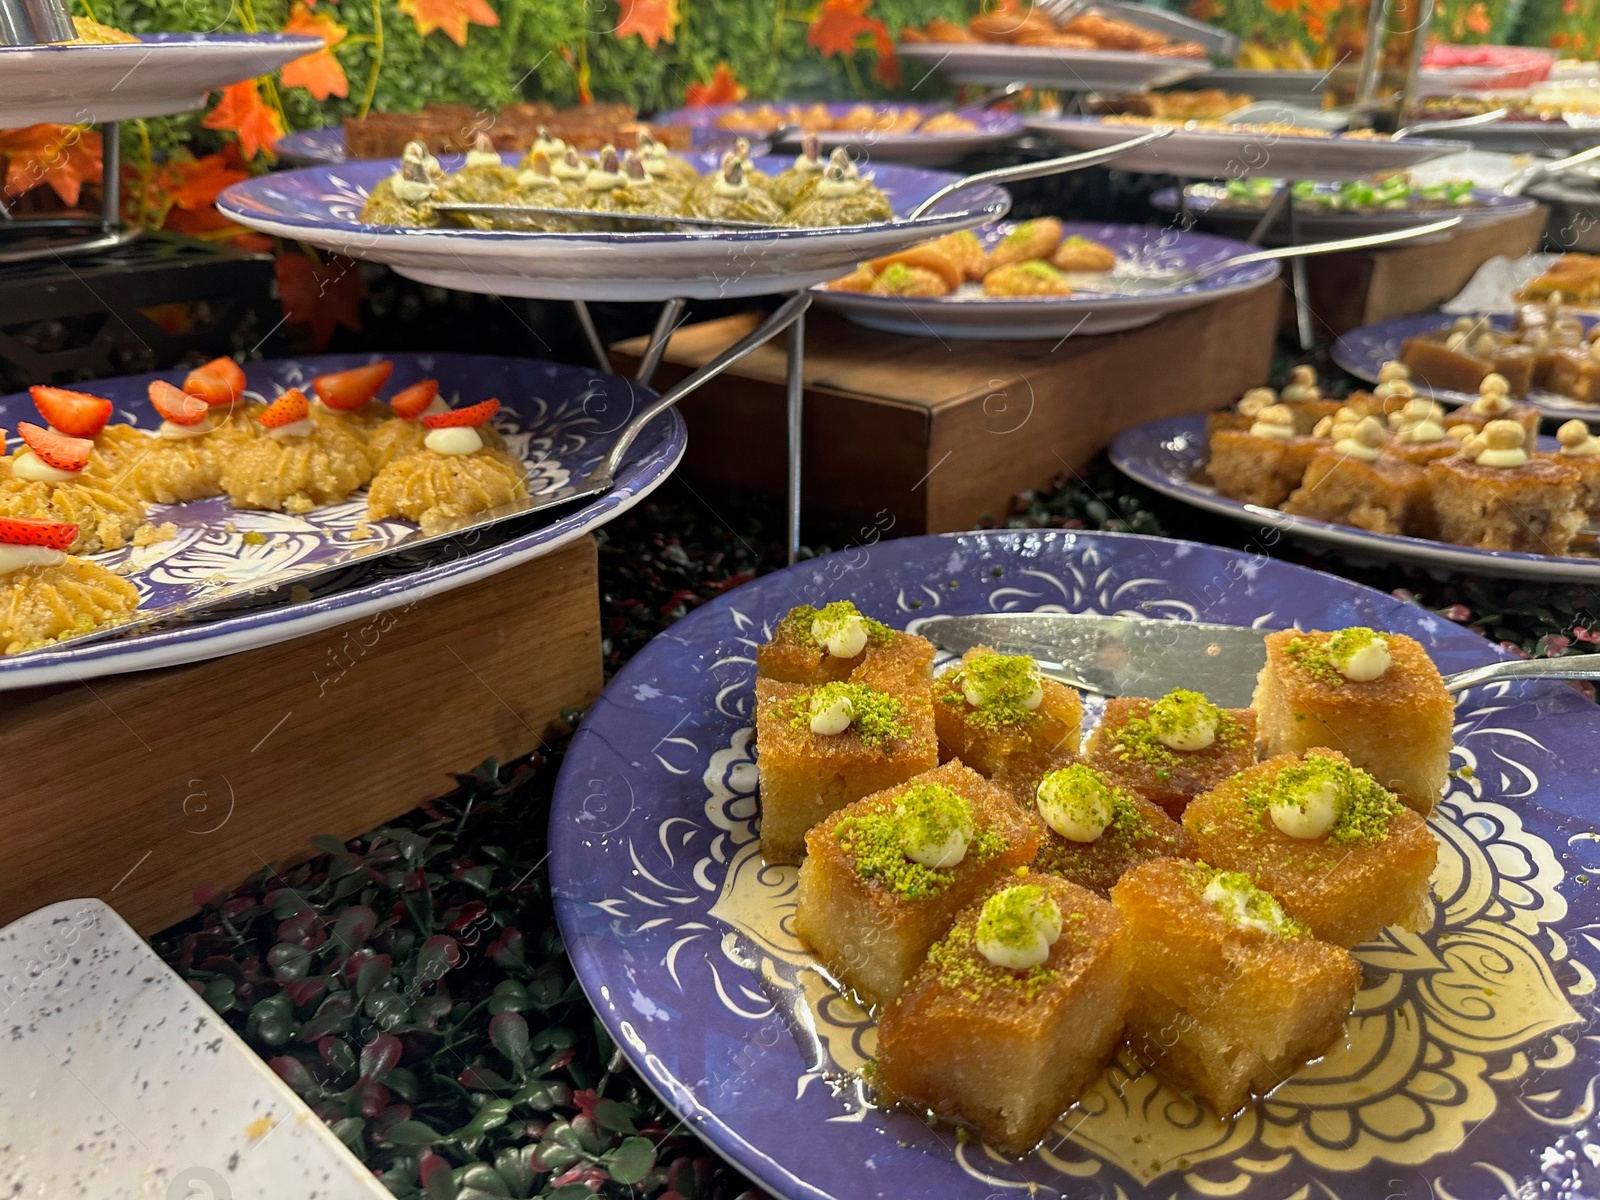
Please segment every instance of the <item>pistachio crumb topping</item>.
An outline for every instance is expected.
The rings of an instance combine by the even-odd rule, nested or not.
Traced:
[[[864,684],[836,681],[805,690],[797,694],[791,702],[791,728],[812,730],[814,721],[819,715],[848,709],[849,719],[844,728],[854,729],[863,746],[877,747],[894,740],[911,740],[915,732],[906,720],[906,712],[901,702],[893,696]]]
[[[1069,840],[1082,843],[1097,841],[1108,831],[1132,839],[1149,833],[1149,824],[1126,791],[1114,786],[1096,769],[1086,764],[1075,764],[1046,774],[1037,787],[1036,802],[1041,816],[1054,831]]]
[[[976,948],[993,965],[1011,970],[1024,970],[1038,966],[1049,958],[1051,947],[1061,936],[1063,920],[1059,907],[1044,887],[1036,884],[1018,884],[994,894],[985,901],[975,931]]]
[[[1392,820],[1404,810],[1403,803],[1368,773],[1340,759],[1310,753],[1299,763],[1290,764],[1278,772],[1270,784],[1259,782],[1248,789],[1243,801],[1258,828],[1269,815],[1275,825],[1291,836],[1319,836],[1298,834],[1279,820],[1280,814],[1291,824],[1296,824],[1296,813],[1310,814],[1324,803],[1323,797],[1330,798],[1335,815],[1325,830],[1327,843],[1340,849],[1387,838]]]
[[[1188,752],[1204,749],[1215,741],[1222,714],[1221,709],[1202,694],[1191,690],[1176,689],[1156,701],[1149,710],[1148,719],[1156,739],[1171,749]]]
[[[936,869],[952,867],[963,859],[974,829],[970,805],[963,797],[944,785],[922,782],[909,788],[897,800],[894,811],[900,822],[903,854],[911,861]]]
[[[967,801],[945,785],[925,782],[909,786],[896,800],[894,807],[843,819],[834,827],[833,835],[841,850],[851,858],[855,870],[861,877],[880,880],[887,889],[909,899],[918,899],[941,892],[955,878],[948,866],[931,866],[907,857],[906,848],[926,841],[929,829],[946,827],[952,821],[969,831],[963,858],[981,864],[1007,848],[1007,838],[991,829],[977,829]]]
[[[1035,998],[1059,976],[1056,970],[1042,963],[1024,970],[1014,970],[996,966],[977,950],[975,926],[963,922],[955,926],[945,937],[930,948],[926,961],[935,969],[941,986],[974,1003],[981,1003],[997,991],[1009,1000],[1018,996],[1027,1001]],[[1082,913],[1069,914],[1069,922],[1081,923]]]
[[[966,661],[948,675],[949,687],[942,697],[947,704],[965,703],[969,708],[963,715],[968,723],[992,731],[1002,727],[1023,725],[1038,719],[1037,710],[1043,701],[1043,686],[1035,660],[1025,655],[983,654]]]
[[[780,623],[780,629],[786,627],[797,643],[810,649],[825,648],[826,635],[820,638],[814,628],[819,625],[826,631],[840,630],[853,625],[858,620],[865,629],[867,645],[883,646],[892,640],[893,632],[887,625],[862,615],[854,604],[846,599],[829,603],[820,609],[810,605],[798,606],[790,611]]]
[[[1159,782],[1169,781],[1172,770],[1181,765],[1183,752],[1174,749],[1160,738],[1152,719],[1155,707],[1154,703],[1146,715],[1130,717],[1116,732],[1112,748],[1117,757],[1125,763],[1139,763],[1151,769]],[[1244,726],[1225,711],[1212,705],[1217,715],[1213,739],[1205,748],[1216,746],[1227,751],[1242,746],[1246,739]],[[1176,706],[1180,715],[1186,707],[1186,702],[1180,700]],[[1211,705],[1203,696],[1189,692],[1205,704]],[[1171,695],[1182,695],[1181,690]]]
[[[1202,896],[1227,923],[1236,927],[1253,929],[1281,938],[1298,938],[1310,935],[1305,925],[1287,914],[1277,900],[1254,883],[1246,873],[1217,870],[1204,863],[1198,863],[1189,869],[1190,880]]]
[[[1363,660],[1377,657],[1369,647],[1379,642],[1383,647],[1384,669],[1387,668],[1388,647],[1387,636],[1365,627],[1353,627],[1328,636],[1325,641],[1311,636],[1301,636],[1291,639],[1285,651],[1290,661],[1306,675],[1318,682],[1332,686],[1340,686],[1347,682],[1366,682],[1348,674],[1341,667],[1341,662],[1348,663],[1355,654],[1362,653]],[[1381,671],[1367,678],[1376,678]]]

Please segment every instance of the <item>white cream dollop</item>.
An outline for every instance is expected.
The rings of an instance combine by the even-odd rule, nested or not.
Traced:
[[[1488,467],[1511,469],[1523,466],[1530,460],[1525,448],[1526,434],[1520,423],[1509,420],[1492,420],[1485,425],[1479,436],[1483,444],[1474,459],[1478,464]]]
[[[315,426],[311,418],[308,416],[281,426],[267,430],[267,435],[277,440],[309,436],[314,430]]]
[[[409,180],[397,173],[392,178],[392,188],[396,198],[409,203],[420,203],[432,198],[434,188],[431,182]]]
[[[469,426],[454,426],[430,430],[425,437],[424,442],[426,449],[442,455],[463,456],[472,454],[482,449],[484,443],[476,428]]]
[[[981,686],[978,680],[974,679],[970,673],[962,672],[960,683],[964,699],[974,707],[981,707],[992,698],[989,691]],[[1036,710],[1042,703],[1044,695],[1042,680],[1035,671],[1030,692],[1022,701],[1022,706],[1030,710]]]
[[[181,440],[204,436],[213,431],[216,426],[209,415],[195,424],[185,425],[164,419],[157,430],[157,437],[168,440]]]
[[[1291,410],[1280,404],[1274,404],[1259,411],[1248,432],[1254,436],[1286,440],[1295,436],[1294,416]]]
[[[975,946],[992,965],[1012,970],[1024,970],[1041,964],[1049,958],[1051,946],[1060,938],[1063,922],[1059,907],[1047,893],[1036,902],[1022,907],[1013,895],[1016,889],[1009,889],[990,898],[985,904],[976,931]]]
[[[1180,752],[1194,752],[1206,749],[1215,742],[1221,711],[1200,694],[1180,690],[1157,700],[1151,708],[1148,719],[1155,739],[1168,748]]]
[[[942,838],[930,833],[921,840],[907,840],[902,846],[902,853],[910,860],[931,869],[939,870],[951,868],[963,861],[968,845],[967,832],[958,826],[944,828]]]
[[[1329,659],[1337,670],[1347,679],[1353,682],[1369,682],[1382,676],[1391,665],[1392,659],[1386,639],[1372,630],[1360,626],[1335,633],[1328,641],[1327,648]]]
[[[813,619],[811,633],[814,640],[822,644],[830,656],[838,658],[854,658],[862,653],[867,646],[868,632],[864,618],[858,614],[851,614],[837,620],[825,620],[820,617]]]
[[[81,472],[67,471],[53,467],[41,460],[30,450],[25,449],[18,452],[13,459],[11,473],[13,477],[29,481],[52,483],[72,482],[80,477]]]
[[[1041,780],[1036,792],[1036,805],[1041,816],[1055,833],[1073,842],[1086,843],[1097,841],[1114,816],[1109,789],[1097,788],[1085,781],[1074,779],[1065,771],[1051,773]]]
[[[809,727],[813,733],[823,736],[833,736],[846,732],[854,718],[854,707],[848,695],[839,694],[826,704],[819,706],[816,701],[819,697],[813,698],[810,716]]]
[[[1587,457],[1600,456],[1600,439],[1592,435],[1587,425],[1582,420],[1575,419],[1567,421],[1558,429],[1557,436],[1560,446],[1560,454],[1570,457]]]
[[[464,164],[464,168],[480,168],[504,165],[500,154],[491,150],[482,150],[474,148],[466,153]]]
[[[0,576],[26,568],[40,566],[53,566],[62,562],[67,557],[62,551],[40,546],[28,546],[0,544]]]
[[[1218,875],[1209,882],[1203,893],[1203,898],[1215,908],[1229,924],[1271,934],[1278,932],[1272,923],[1249,912],[1246,894],[1239,888],[1228,886],[1222,875]]]
[[[1331,780],[1321,780],[1296,800],[1275,796],[1269,806],[1270,817],[1277,828],[1287,835],[1299,839],[1314,839],[1322,836],[1335,824],[1339,816],[1340,797],[1336,783]]]

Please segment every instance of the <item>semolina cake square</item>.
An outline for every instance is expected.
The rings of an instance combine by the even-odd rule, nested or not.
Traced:
[[[1579,500],[1580,476],[1572,467],[1550,458],[1535,458],[1517,468],[1486,466],[1461,455],[1431,462],[1426,469],[1440,540],[1487,549],[1563,556],[1585,521]]]
[[[1283,512],[1387,534],[1411,533],[1427,520],[1429,491],[1424,470],[1403,458],[1381,455],[1372,463],[1330,447],[1316,455],[1307,467],[1302,484],[1283,502]]]
[[[756,677],[756,743],[760,801],[759,833],[763,856],[772,863],[798,863],[805,852],[805,832],[822,819],[859,798],[908,779],[937,765],[938,747],[930,701],[912,693],[895,694],[860,683],[837,681],[815,686],[783,683]]]
[[[1302,482],[1306,470],[1314,456],[1329,444],[1327,439],[1297,435],[1289,438],[1262,437],[1245,430],[1219,429],[1210,440],[1207,470],[1218,493],[1222,496],[1267,508],[1278,508]]]
[[[1025,1153],[1047,1133],[1056,1120],[1101,1073],[1121,1040],[1128,989],[1127,969],[1117,946],[1122,921],[1110,903],[1065,880],[1028,872],[1013,878],[960,913],[949,933],[931,947],[924,962],[895,1001],[882,1014],[878,1028],[878,1077],[887,1092],[914,1108],[972,1128],[996,1148],[1013,1155]],[[1017,956],[1017,946],[1045,941],[1054,931],[1043,958],[1035,951]]]
[[[1157,805],[1174,818],[1180,817],[1190,798],[1255,762],[1256,714],[1248,709],[1221,709],[1197,692],[1180,689],[1157,700],[1123,697],[1109,699],[1087,749],[1086,760],[1115,785]]]
[[[1060,751],[1076,752],[1081,739],[1082,701],[1075,689],[1040,675],[1036,661],[1027,656],[1002,655],[981,645],[966,651],[959,664],[934,678],[934,712],[942,760],[958,759],[984,774],[993,776],[1009,763],[1040,760]]]
[[[1031,771],[1008,770],[995,778],[1024,809],[1036,815],[1043,828],[1043,838],[1032,869],[1066,879],[1103,897],[1129,868],[1157,857],[1199,858],[1195,842],[1185,828],[1154,802],[1118,786],[1098,770],[1070,755],[1059,755]]]
[[[862,615],[852,602],[835,601],[819,609],[809,605],[797,606],[776,624],[771,639],[756,650],[758,676],[789,683],[816,684],[849,679],[853,671],[870,659],[883,657],[911,672],[928,673],[936,651],[926,639],[894,629]]]
[[[1418,933],[1431,927],[1435,913],[1430,880],[1437,861],[1438,844],[1424,819],[1335,750],[1318,749],[1304,756],[1282,755],[1252,767],[1192,801],[1184,815],[1184,826],[1199,846],[1198,856],[1214,866],[1247,874],[1322,940],[1350,948],[1393,925]]]
[[[1120,945],[1131,972],[1127,1038],[1132,1051],[1170,1081],[1199,1095],[1223,1118],[1238,1112],[1252,1092],[1267,1093],[1308,1061],[1323,1054],[1340,1037],[1361,981],[1361,967],[1346,949],[1319,941],[1244,875],[1177,859],[1157,859],[1134,868],[1111,890],[1111,901],[1126,922]]]
[[[1362,626],[1338,632],[1284,630],[1266,636],[1266,657],[1252,701],[1257,720],[1258,747],[1264,757],[1300,753],[1320,747],[1336,750],[1426,817],[1447,787],[1455,707],[1438,671],[1421,645],[1406,635],[1377,633]]]
[[[917,968],[930,945],[945,932],[956,913],[1002,876],[1033,860],[1041,834],[1004,791],[959,762],[951,762],[855,802],[813,828],[806,836],[806,856],[799,874],[795,930],[832,974],[870,1006],[888,1003]]]

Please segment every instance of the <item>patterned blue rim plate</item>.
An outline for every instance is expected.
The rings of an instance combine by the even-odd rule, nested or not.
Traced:
[[[316,129],[300,131],[286,135],[275,143],[273,149],[283,162],[294,165],[336,164],[345,162],[347,158],[342,125],[337,125]]]
[[[647,301],[674,298],[731,298],[798,290],[822,281],[862,261],[938,235],[997,219],[1009,209],[1010,195],[1003,189],[985,184],[946,198],[915,224],[902,221],[838,228],[781,228],[732,232],[585,232],[483,231],[464,228],[412,229],[361,223],[360,214],[371,188],[396,169],[397,159],[358,161],[275,172],[232,185],[219,196],[218,209],[233,220],[258,230],[350,256],[385,263],[418,282],[467,291],[540,298]],[[901,217],[958,176],[907,166],[874,164],[871,172]],[[755,164],[773,174],[791,166],[792,157],[757,157]],[[684,156],[702,172],[715,167],[719,155],[701,152]],[[462,159],[445,159],[446,168],[455,169]]]
[[[674,409],[653,421],[626,455],[613,490],[577,507],[514,518],[412,549],[401,548],[369,561],[361,558],[308,581],[310,596],[242,610],[219,609],[212,620],[0,658],[0,691],[194,662],[282,642],[472,583],[546,554],[607,523],[656,488],[676,466],[686,446],[686,428]],[[534,493],[583,476],[605,455],[628,415],[654,395],[625,379],[558,364],[497,356],[441,355],[339,355],[246,364],[248,388],[269,397],[321,374],[389,358],[396,366],[384,396],[422,378],[438,378],[443,397],[468,403],[496,395],[505,405],[497,421],[510,449],[530,463],[529,487]],[[179,606],[187,599],[203,598],[215,582],[272,585],[343,550],[346,534],[364,519],[365,495],[302,515],[234,510],[224,497],[150,509],[150,521],[178,525],[172,540],[95,556],[109,567],[128,563],[144,608]],[[159,421],[146,396],[151,379],[181,382],[182,371],[94,381],[84,387],[115,402],[118,419],[149,427]],[[38,418],[27,394],[0,397],[0,426]],[[361,546],[393,543],[414,527],[403,521],[374,522]]]
[[[1589,936],[1600,910],[1590,873],[1600,868],[1600,836],[1594,829],[1600,711],[1566,684],[1497,684],[1467,692],[1458,713],[1454,766],[1462,767],[1432,824],[1441,841],[1434,926],[1422,935],[1391,933],[1358,949],[1366,980],[1344,1042],[1228,1125],[1204,1112],[1124,1057],[1030,1156],[1012,1161],[906,1113],[868,1106],[853,1075],[873,1053],[874,1027],[811,964],[791,931],[795,868],[765,866],[758,853],[751,720],[753,652],[791,605],[850,597],[869,615],[899,627],[936,613],[1059,610],[1276,627],[1370,626],[1418,637],[1446,673],[1504,657],[1474,634],[1383,593],[1300,567],[1209,546],[1129,535],[1002,530],[881,542],[776,572],[704,605],[655,639],[613,680],[573,738],[551,813],[551,871],[560,929],[584,988],[614,1038],[661,1096],[725,1157],[788,1200],[995,1200],[1006,1196],[1153,1199],[1185,1195],[1362,1200],[1388,1195],[1483,1200],[1508,1194],[1571,1197],[1596,1194],[1593,1090],[1600,1073],[1594,993],[1600,943]]]
[[[1456,318],[1453,314],[1432,313],[1394,318],[1350,330],[1337,339],[1331,351],[1332,359],[1340,368],[1369,383],[1375,382],[1384,362],[1399,358],[1404,340],[1449,326]],[[1575,418],[1587,421],[1600,419],[1600,406],[1588,405],[1540,388],[1527,397],[1527,402],[1538,408],[1548,421],[1563,421]],[[1444,389],[1431,389],[1419,384],[1416,390],[1434,395],[1446,404],[1469,403],[1475,395]],[[1492,314],[1488,317],[1495,328],[1509,329],[1513,322],[1512,314]],[[1576,314],[1587,330],[1593,328],[1600,318]]]
[[[1299,236],[1307,240],[1386,232],[1455,216],[1462,217],[1462,227],[1475,227],[1531,212],[1537,204],[1533,199],[1477,188],[1472,193],[1473,205],[1430,209],[1425,208],[1350,210],[1330,210],[1296,207],[1296,223]],[[1264,212],[1264,207],[1223,206],[1220,197],[1200,190],[1202,186],[1189,188],[1188,207],[1191,213],[1210,226],[1227,232],[1252,230]],[[1166,187],[1151,194],[1151,205],[1164,212],[1178,211],[1178,189]],[[1272,244],[1283,241],[1286,227],[1282,219],[1272,228]],[[1419,243],[1448,240],[1453,233],[1449,231],[1421,239]],[[1319,184],[1316,189],[1323,194],[1336,194],[1338,184]]]
[[[211,91],[264,74],[323,47],[319,38],[275,33],[146,33],[133,43],[0,47],[0,127],[8,128],[40,123],[84,124],[168,115],[204,106]]]
[[[1329,548],[1360,562],[1393,562],[1480,575],[1593,583],[1600,582],[1600,559],[1487,550],[1405,536],[1381,534],[1251,505],[1219,496],[1211,486],[1194,479],[1206,456],[1205,418],[1192,416],[1157,419],[1131,428],[1116,436],[1109,450],[1110,461],[1124,474],[1163,494],[1203,510]],[[1544,449],[1554,448],[1554,440],[1546,437]]]
[[[869,327],[910,336],[971,339],[1048,338],[1118,332],[1146,325],[1162,317],[1261,286],[1279,276],[1278,261],[1240,265],[1170,292],[1116,297],[1083,292],[1051,297],[996,297],[985,295],[978,284],[968,284],[950,296],[921,299],[815,289],[815,304],[840,311],[850,320]],[[1106,244],[1124,261],[1155,272],[1197,268],[1255,251],[1253,245],[1215,235],[1148,226],[1063,222],[1065,236],[1081,236]],[[1013,221],[984,226],[978,234],[989,249],[1017,225]]]

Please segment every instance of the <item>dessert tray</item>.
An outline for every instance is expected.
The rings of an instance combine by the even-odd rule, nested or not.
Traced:
[[[1332,549],[1361,562],[1392,562],[1482,575],[1592,583],[1600,581],[1600,559],[1489,550],[1413,537],[1376,533],[1225,498],[1197,477],[1207,453],[1204,417],[1167,417],[1136,426],[1118,435],[1108,451],[1112,463],[1126,475],[1156,491],[1206,511]],[[1554,449],[1554,439],[1541,439],[1541,449]]]
[[[797,124],[800,131],[780,140],[773,149],[792,153],[799,148],[799,133],[815,132],[824,155],[836,147],[846,147],[859,161],[905,163],[924,166],[942,166],[973,152],[998,146],[1023,132],[1022,120],[1013,113],[992,109],[955,109],[936,104],[807,103],[796,102],[707,106],[675,110],[656,118],[664,124],[689,126],[696,146],[731,140],[740,135],[764,140],[774,132],[773,113],[783,118],[784,125]],[[939,128],[923,131],[916,124],[946,114],[972,128]],[[872,124],[854,122],[855,114],[876,108],[878,116]]]
[[[8,128],[42,123],[83,124],[167,115],[203,107],[210,92],[264,74],[324,47],[320,38],[273,33],[162,33],[141,35],[137,43],[0,46],[0,127]]]
[[[851,268],[854,264],[929,237],[970,227],[1004,216],[1011,202],[1007,191],[992,185],[976,186],[940,201],[933,212],[916,220],[830,228],[765,228],[752,231],[555,233],[469,229],[403,228],[363,224],[359,218],[371,188],[396,170],[397,160],[374,160],[278,172],[235,184],[222,193],[217,207],[231,219],[255,229],[353,257],[385,263],[407,278],[446,288],[502,295],[558,299],[647,301],[677,298],[732,298],[799,290]],[[907,166],[879,165],[871,174],[902,217],[959,176]],[[756,167],[773,174],[791,166],[791,158],[756,158]],[[717,165],[714,152],[685,155],[702,174]],[[462,159],[445,159],[446,170],[458,169]]]
[[[1336,238],[1401,229],[1451,216],[1461,216],[1463,228],[1470,228],[1529,213],[1537,206],[1533,199],[1476,188],[1470,193],[1470,203],[1432,206],[1418,205],[1396,208],[1379,207],[1351,209],[1331,208],[1317,202],[1296,206],[1295,219],[1298,236],[1310,239]],[[1266,211],[1263,204],[1226,198],[1224,189],[1212,184],[1194,184],[1185,188],[1185,208],[1207,226],[1231,234],[1249,235]],[[1180,206],[1177,188],[1164,188],[1152,194],[1151,204],[1164,212],[1177,212]],[[1318,184],[1317,193],[1328,197],[1338,193],[1337,184]],[[1280,217],[1272,231],[1282,236],[1287,222]]]
[[[0,691],[194,662],[281,642],[459,587],[549,553],[623,513],[656,487],[673,470],[687,443],[682,419],[671,410],[652,422],[626,454],[614,488],[598,497],[528,515],[489,513],[447,536],[420,538],[416,526],[400,519],[366,522],[366,492],[302,515],[234,509],[225,497],[149,507],[149,524],[176,526],[169,539],[92,556],[125,576],[141,594],[133,625],[0,658]],[[511,454],[528,464],[527,488],[534,497],[582,480],[605,456],[634,411],[656,397],[632,381],[587,370],[514,357],[443,355],[386,355],[395,368],[384,395],[422,379],[438,379],[442,399],[465,404],[496,396],[503,404],[496,422]],[[270,399],[317,376],[374,362],[378,355],[344,355],[248,364],[246,396]],[[151,379],[182,382],[182,371],[94,381],[92,391],[113,401],[118,420],[152,428],[160,420],[146,397]],[[27,394],[0,397],[0,426],[37,418]],[[185,619],[195,604],[219,605]]]
[[[0,1103],[6,1114],[7,1153],[0,1165],[0,1185],[9,1197],[110,1196],[156,1200],[166,1197],[296,1196],[343,1200],[384,1200],[391,1194],[263,1060],[102,900],[81,898],[50,905],[0,928],[0,973],[8,982],[6,1071],[0,1073]]]
[[[952,295],[935,298],[912,298],[815,289],[815,304],[842,312],[850,320],[867,327],[910,336],[974,339],[1048,338],[1118,332],[1146,325],[1169,313],[1183,311],[1254,288],[1278,277],[1277,262],[1243,264],[1169,292],[1126,296],[1098,295],[1086,290],[1063,296],[1005,297],[985,295],[980,285],[968,283]],[[1157,272],[1200,267],[1252,251],[1255,247],[1223,237],[1153,227],[1063,222],[1065,236],[1080,236],[1107,246],[1117,254],[1120,266]],[[1017,226],[1012,221],[986,226],[978,234],[989,249]]]
[[[1359,379],[1375,384],[1383,363],[1400,358],[1402,345],[1406,340],[1451,325],[1452,317],[1436,313],[1394,318],[1353,329],[1340,336],[1332,347],[1331,356],[1336,365]],[[1540,410],[1547,420],[1558,422],[1576,418],[1587,421],[1600,417],[1600,408],[1542,388],[1535,389],[1522,399]],[[1432,388],[1417,382],[1416,391],[1433,395],[1449,404],[1469,403],[1476,395],[1446,389]],[[1511,313],[1488,316],[1489,323],[1495,328],[1508,329],[1514,324]],[[1600,317],[1575,314],[1589,330],[1599,321]]]
[[[659,1094],[719,1151],[775,1195],[793,1200],[875,1197],[984,1200],[1006,1195],[1141,1200],[1196,1195],[1268,1200],[1311,1194],[1336,1200],[1395,1194],[1400,1180],[1430,1196],[1483,1200],[1525,1190],[1570,1198],[1594,1193],[1592,1081],[1600,1071],[1591,996],[1600,953],[1584,933],[1600,912],[1585,873],[1600,867],[1592,746],[1600,712],[1565,684],[1499,683],[1462,696],[1452,766],[1461,770],[1430,823],[1440,842],[1433,925],[1421,935],[1392,931],[1355,949],[1365,977],[1343,1043],[1230,1121],[1221,1121],[1124,1054],[1032,1151],[1018,1160],[989,1150],[981,1140],[871,1102],[859,1074],[876,1053],[876,1025],[821,971],[793,933],[796,869],[766,864],[758,851],[752,725],[754,652],[793,604],[852,599],[866,615],[904,629],[931,615],[1044,610],[1114,614],[1270,628],[1367,626],[1416,637],[1442,671],[1452,672],[1506,657],[1482,638],[1392,596],[1261,556],[1170,540],[1065,531],[1002,531],[904,539],[859,547],[768,576],[702,606],[635,656],[591,708],[568,753],[551,814],[551,870],[558,920],[581,983],[614,1039]],[[1086,696],[1086,724],[1099,720],[1100,704]]]
[[[1015,81],[1072,92],[1108,91],[1135,92],[1179,82],[1205,73],[1208,68],[1203,60],[1108,50],[1068,48],[1055,46],[941,42],[917,43],[900,42],[896,48],[899,56],[959,83],[1004,86]]]
[[[1418,138],[1399,140],[1341,135],[1312,136],[1266,128],[1189,128],[1177,122],[1173,136],[1118,159],[1116,169],[1177,176],[1196,179],[1248,177],[1266,175],[1284,179],[1338,182],[1406,167],[1469,148],[1466,143]],[[1082,150],[1096,149],[1125,139],[1131,132],[1145,126],[1089,117],[1029,117],[1024,122],[1029,130],[1044,134],[1069,147]]]

